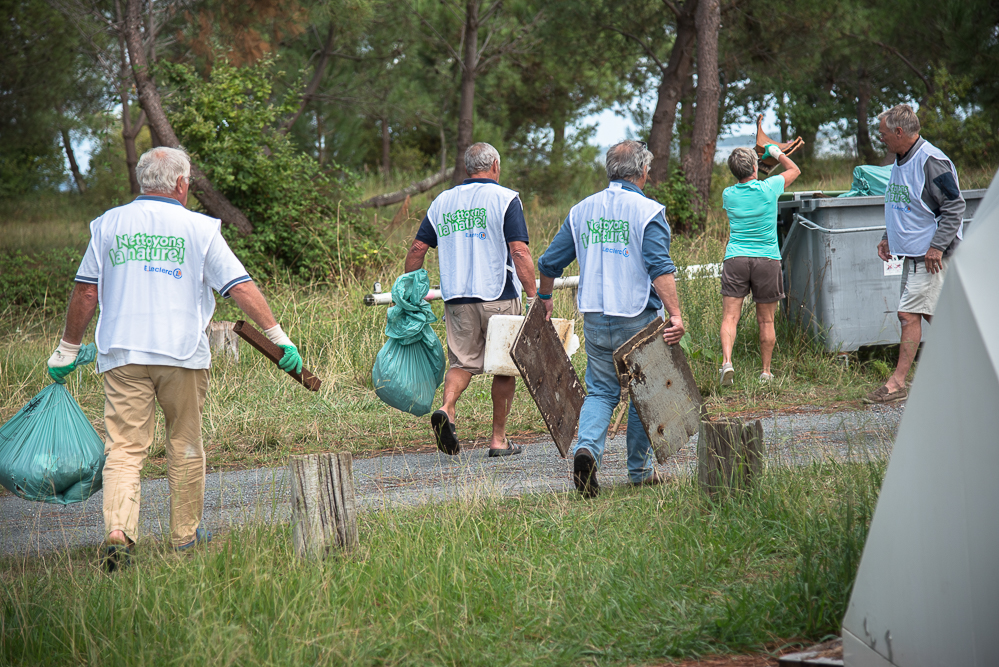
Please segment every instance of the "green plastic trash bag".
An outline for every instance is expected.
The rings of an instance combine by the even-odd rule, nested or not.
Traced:
[[[420,417],[431,411],[436,390],[443,380],[446,362],[442,346],[430,324],[437,319],[425,298],[430,288],[428,274],[423,268],[400,276],[391,288],[394,305],[388,309],[385,333],[389,338],[377,355],[372,371],[372,382],[380,400],[393,407]]]
[[[853,170],[853,178],[851,189],[838,197],[879,196],[884,195],[890,175],[891,166],[860,165]]]
[[[102,488],[102,471],[105,459],[103,442],[64,384],[53,383],[41,391],[5,424],[0,429],[0,485],[25,500],[62,504],[80,503]],[[97,354],[92,344],[82,347],[77,358],[77,367],[91,363]]]

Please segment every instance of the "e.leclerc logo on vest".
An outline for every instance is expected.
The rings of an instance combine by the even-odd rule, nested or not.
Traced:
[[[178,279],[182,278],[182,270],[178,268],[173,269],[144,265],[144,272],[158,273]]]

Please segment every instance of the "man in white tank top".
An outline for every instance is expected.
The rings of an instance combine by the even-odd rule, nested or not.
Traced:
[[[941,291],[950,257],[963,237],[962,229],[965,206],[954,164],[944,153],[919,136],[920,121],[909,104],[900,104],[879,115],[879,133],[889,152],[896,154],[885,195],[885,211],[886,231],[876,250],[880,258],[886,262],[893,254],[904,258],[900,301],[897,311],[902,331],[898,362],[895,371],[885,384],[869,393],[865,400],[869,403],[891,403],[907,398],[906,378],[915,357],[922,334],[921,319],[930,322]]]
[[[665,307],[670,325],[663,336],[668,344],[677,344],[684,332],[674,278],[676,269],[669,255],[670,234],[663,206],[642,194],[652,156],[642,141],[624,141],[608,149],[606,160],[609,187],[575,205],[537,265],[541,276],[538,294],[550,319],[553,308],[551,298],[554,281],[571,262],[578,259],[580,271],[577,305],[584,318],[584,330],[587,359],[586,381],[587,393],[580,415],[577,442],[573,448],[573,479],[576,487],[584,497],[594,497],[599,491],[596,472],[601,463],[610,419],[622,391],[613,360],[614,351],[655,319],[658,308]],[[659,484],[661,480],[652,463],[651,444],[632,402],[629,412],[627,435],[627,467],[632,485]]]
[[[207,393],[211,356],[205,331],[215,307],[213,291],[233,300],[285,353],[278,366],[287,371],[301,371],[302,361],[294,345],[275,320],[266,301],[220,234],[220,221],[186,209],[190,180],[190,162],[183,150],[157,146],[141,156],[135,169],[142,193],[134,202],[106,212],[91,223],[91,239],[77,274],[61,342],[48,361],[49,374],[59,383],[74,369],[84,334],[99,305],[100,313],[95,333],[98,371],[104,375],[106,444],[103,474],[103,507],[106,535],[102,563],[110,572],[127,565],[139,532],[140,470],[154,437],[155,407],[158,401],[166,418],[168,473],[170,484],[170,538],[173,548],[183,550],[211,540],[211,533],[200,525],[204,508],[205,458],[201,430],[201,411]]]
[[[469,176],[463,183],[443,192],[433,201],[405,259],[406,273],[422,268],[426,254],[431,247],[437,247],[448,345],[449,368],[445,377],[442,407],[431,415],[431,424],[439,451],[455,456],[461,451],[456,429],[456,403],[473,376],[483,372],[486,333],[489,319],[495,315],[521,315],[521,288],[526,292],[529,308],[536,292],[533,262],[528,246],[529,239],[519,193],[499,185],[500,156],[494,147],[486,143],[475,143],[465,151],[465,163]],[[511,376],[494,376],[492,384],[493,428],[488,457],[518,455],[523,448],[506,440],[505,428],[515,391],[515,378]]]

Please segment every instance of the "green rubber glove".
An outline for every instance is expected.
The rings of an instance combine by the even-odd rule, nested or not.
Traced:
[[[301,357],[297,349],[294,345],[280,345],[279,347],[286,352],[278,363],[279,368],[287,372],[301,373],[303,362]]]
[[[772,143],[764,146],[764,157],[769,157],[774,159],[778,159],[782,152],[779,147]]]
[[[48,373],[53,380],[57,383],[62,384],[66,383],[65,377],[69,375],[76,367],[75,362],[69,365],[60,367],[49,368]]]

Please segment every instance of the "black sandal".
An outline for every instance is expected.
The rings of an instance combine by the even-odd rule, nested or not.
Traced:
[[[500,449],[496,449],[490,448],[487,457],[499,457],[516,455],[522,453],[522,447],[512,443],[505,439],[505,443],[507,447]]]
[[[442,410],[436,410],[431,417],[431,423],[436,439],[436,443],[439,450],[443,453],[453,456],[460,452],[460,444],[457,438],[455,426],[450,420],[446,412]]]

